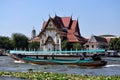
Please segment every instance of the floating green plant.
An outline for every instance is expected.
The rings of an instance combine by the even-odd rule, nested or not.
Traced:
[[[34,69],[30,68],[29,67],[28,72],[33,72],[33,70]]]
[[[68,74],[53,73],[51,72],[33,72],[33,69],[29,69],[28,72],[0,72],[0,76],[5,76],[6,75],[10,76],[17,77],[25,79],[36,80],[120,80],[120,76],[119,75],[109,76],[104,76],[102,75],[98,76],[86,75],[82,75]]]

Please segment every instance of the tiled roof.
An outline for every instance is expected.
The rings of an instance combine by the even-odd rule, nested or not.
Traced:
[[[70,29],[66,31],[69,33],[66,34],[73,34],[74,32],[74,30]]]
[[[33,41],[38,42],[40,42],[40,37],[36,37],[28,41],[31,42],[35,42]]]
[[[96,36],[94,36],[97,42],[102,42],[107,43],[107,40],[104,38]]]
[[[75,29],[77,25],[77,20],[73,20],[72,24],[70,29],[75,31]]]
[[[105,34],[107,35],[100,35],[100,37],[117,37],[117,36],[109,34]]]
[[[72,26],[71,24],[70,29],[67,30],[68,34],[73,34],[74,33],[77,26],[77,22],[78,21],[74,20],[72,22]]]
[[[41,36],[40,35],[44,30],[47,26],[47,23],[48,25],[49,21],[52,21],[55,26],[58,30],[59,31],[61,32],[61,36],[66,36],[68,40],[68,41],[73,42],[84,42],[84,38],[82,37],[81,36],[79,31],[79,27],[78,22],[77,20],[72,20],[72,18],[70,17],[62,17],[56,16],[53,18],[50,17],[47,22],[44,22],[42,28],[42,29],[39,35],[37,36]],[[83,39],[78,39],[81,38]]]
[[[46,27],[47,23],[48,22],[44,21],[42,29],[44,29]]]
[[[86,45],[89,44],[99,44],[96,42],[87,42]]]
[[[75,35],[71,34],[69,35],[68,33],[67,38],[69,42],[80,42]]]
[[[71,18],[72,17],[62,17],[61,19],[64,26],[65,27],[69,27],[70,22]]]
[[[97,36],[92,36],[88,41],[86,44],[102,44],[107,45],[107,40],[104,38]],[[93,38],[97,41],[91,41],[92,38],[93,40]]]
[[[105,38],[108,44],[110,42],[111,38]]]

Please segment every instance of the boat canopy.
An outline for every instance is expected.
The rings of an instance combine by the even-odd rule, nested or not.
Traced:
[[[104,49],[101,49],[97,50],[81,50],[67,51],[28,51],[14,50],[10,50],[10,52],[8,53],[13,54],[68,54],[81,53],[86,53],[84,52],[88,53],[86,52],[90,53],[101,52],[105,52],[105,50]]]

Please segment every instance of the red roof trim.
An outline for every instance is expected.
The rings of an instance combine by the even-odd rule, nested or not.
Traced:
[[[42,30],[44,30],[47,24],[47,22],[45,20],[43,24]]]
[[[67,37],[69,42],[80,42],[77,38],[77,37],[72,34],[69,35],[68,33]]]
[[[64,27],[69,27],[70,21],[71,21],[71,17],[61,17],[61,19],[63,23]]]
[[[75,20],[73,20],[71,27],[71,29],[75,31],[77,25],[77,21]]]

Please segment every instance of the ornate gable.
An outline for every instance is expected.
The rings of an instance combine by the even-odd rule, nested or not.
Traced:
[[[53,43],[51,44],[55,45],[54,41],[52,37],[48,36],[44,44],[46,45],[48,43]]]
[[[47,25],[46,28],[46,30],[56,30],[57,29],[56,26],[52,20],[50,20]]]
[[[57,27],[51,17],[47,22],[44,22],[42,27],[41,31],[38,36],[41,36],[41,34],[48,30],[50,31],[53,30],[57,30],[57,28],[55,27]]]
[[[96,43],[97,42],[94,36],[92,36],[89,41],[90,42],[95,42]]]
[[[90,38],[89,42],[90,42],[94,43],[92,42],[97,43],[103,43],[107,44],[107,40],[104,38],[98,36],[94,36],[94,35]]]

